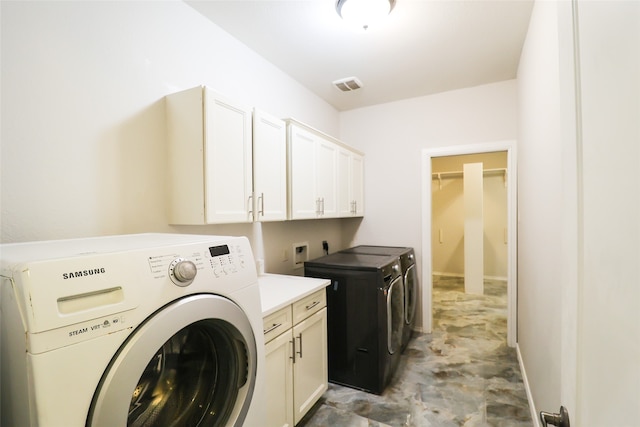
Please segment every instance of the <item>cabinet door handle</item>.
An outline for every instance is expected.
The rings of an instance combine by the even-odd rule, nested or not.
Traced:
[[[300,333],[298,337],[299,341],[299,350],[296,352],[299,356],[299,358],[302,358],[302,333]],[[295,342],[295,337],[294,340]]]
[[[292,341],[288,341],[292,344],[292,354],[289,358],[293,360],[293,362],[294,364],[296,360],[295,353],[296,355],[295,346],[295,336],[294,339]]]
[[[248,198],[248,213],[251,217],[253,214],[253,195],[250,195]]]
[[[320,215],[320,198],[317,198],[316,201],[316,215]]]
[[[320,301],[314,301],[312,304],[305,306],[305,309],[308,310],[312,309],[313,308],[319,304],[320,304]]]
[[[265,330],[263,330],[263,333],[266,334],[276,329],[281,326],[282,326],[282,323],[279,323],[275,324],[275,322],[272,326]]]
[[[263,217],[264,215],[264,193],[260,193],[262,194],[258,197],[258,203],[260,206],[259,210],[258,211],[258,215],[262,214]]]

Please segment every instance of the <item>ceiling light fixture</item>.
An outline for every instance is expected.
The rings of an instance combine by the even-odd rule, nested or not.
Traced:
[[[361,29],[366,30],[372,25],[377,24],[389,14],[395,5],[396,0],[337,0],[336,5],[336,9],[338,14],[344,21]]]

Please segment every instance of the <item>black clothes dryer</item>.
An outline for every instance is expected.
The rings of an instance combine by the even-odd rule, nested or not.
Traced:
[[[330,279],[332,284],[327,287],[328,365],[329,381],[381,395],[397,368],[401,351],[403,329],[405,325],[404,317],[404,291],[399,260],[397,256],[335,253],[317,259],[305,262],[305,276]]]
[[[358,246],[340,251],[342,253],[384,255],[391,255],[399,257],[402,271],[404,289],[405,311],[405,326],[403,331],[402,344],[402,352],[405,349],[412,336],[412,332],[416,322],[416,310],[418,294],[418,281],[415,263],[415,258],[414,249],[410,247],[378,246],[367,245]]]

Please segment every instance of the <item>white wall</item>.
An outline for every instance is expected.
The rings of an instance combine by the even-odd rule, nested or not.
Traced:
[[[168,227],[165,211],[165,146],[164,95],[204,83],[237,102],[261,108],[280,117],[295,117],[334,136],[338,134],[338,112],[181,1],[70,2],[3,2],[1,6],[2,74],[1,242],[10,242],[67,238],[152,231],[218,234],[254,234],[253,226]],[[279,230],[279,245],[254,248],[269,257],[280,252],[286,239],[291,243],[308,239],[319,249],[323,239],[342,240],[339,222],[318,222],[302,231],[297,225]],[[266,264],[284,269],[275,258]]]
[[[640,3],[620,1],[539,2],[535,4],[518,75],[520,119],[519,156],[519,299],[518,328],[519,346],[536,410],[555,411],[562,404],[569,409],[572,424],[588,427],[613,426],[636,426],[640,417],[640,289],[640,145]]]
[[[518,74],[519,112],[518,163],[518,343],[532,391],[537,410],[556,411],[560,405],[560,335],[562,306],[560,300],[562,285],[562,230],[563,176],[562,141],[560,137],[559,117],[560,99],[557,6],[555,2],[536,2],[533,9],[527,38],[523,49]]]
[[[640,1],[578,1],[579,47],[580,128],[582,205],[580,222],[582,226],[579,291],[577,375],[579,379],[578,389],[577,426],[592,427],[605,425],[620,426],[636,426],[640,421],[640,125]]]
[[[369,107],[340,113],[340,138],[347,143],[365,152],[365,216],[352,243],[409,246],[415,248],[417,260],[422,259],[421,200],[422,149],[517,139],[517,101],[515,80],[503,82]]]

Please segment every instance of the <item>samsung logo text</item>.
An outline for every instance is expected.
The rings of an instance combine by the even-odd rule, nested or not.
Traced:
[[[91,276],[100,274],[104,274],[106,272],[105,268],[96,268],[94,269],[85,270],[77,271],[73,272],[63,273],[63,279],[68,279],[82,277]]]

